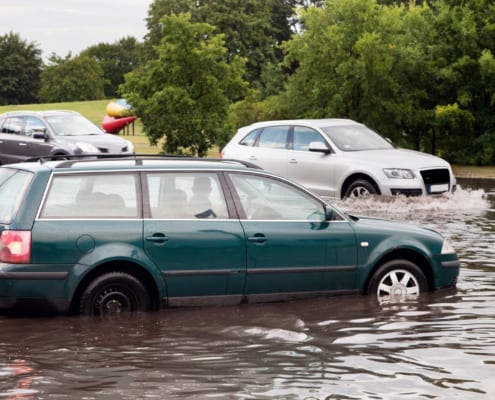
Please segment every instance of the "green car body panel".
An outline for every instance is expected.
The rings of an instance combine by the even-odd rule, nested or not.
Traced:
[[[405,259],[415,262],[423,272],[431,290],[455,286],[460,264],[455,252],[442,253],[444,239],[435,231],[408,224],[373,218],[345,216],[302,188],[273,174],[234,163],[184,160],[161,160],[140,163],[133,160],[117,161],[27,163],[8,165],[9,171],[28,171],[27,188],[18,201],[12,202],[16,208],[13,219],[0,222],[0,251],[0,307],[9,308],[34,303],[63,312],[78,311],[90,284],[109,272],[117,272],[134,277],[142,283],[156,310],[162,305],[174,306],[224,304],[281,300],[320,295],[367,292],[370,280],[384,262],[395,259]],[[113,174],[131,174],[137,183],[136,215],[131,217],[47,217],[42,214],[56,177],[88,177],[92,185],[105,174],[112,178]],[[190,175],[207,173],[219,181],[229,216],[219,218],[153,218],[152,194],[159,189],[145,185],[146,174],[163,172],[184,173]],[[283,188],[287,186],[318,209],[317,215],[326,214],[327,218],[315,217],[312,213],[305,219],[249,219],[244,213],[241,203],[242,196],[228,177],[231,172],[269,179]],[[12,262],[6,255],[10,250],[7,232],[30,232],[29,262]],[[102,299],[114,289],[98,294]],[[69,191],[61,195],[62,200],[71,196]],[[3,184],[0,178],[0,194]]]

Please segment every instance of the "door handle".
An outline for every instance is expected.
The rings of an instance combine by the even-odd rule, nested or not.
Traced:
[[[296,164],[298,163],[297,159],[293,158],[291,158],[290,160],[289,158],[289,163]]]
[[[159,233],[155,233],[155,234],[148,236],[145,239],[148,241],[160,244],[166,243],[169,239],[168,238],[165,234]]]
[[[248,159],[252,161],[256,160],[258,158],[255,156],[249,156]]]
[[[268,240],[264,234],[260,233],[257,233],[252,236],[250,236],[248,237],[248,241],[260,244],[262,244],[266,242]]]
[[[19,143],[19,146],[27,146],[27,144],[23,142]]]

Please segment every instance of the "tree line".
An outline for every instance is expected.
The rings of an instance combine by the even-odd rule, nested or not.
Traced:
[[[0,37],[0,104],[93,100],[102,98],[123,97],[133,106],[151,143],[157,143],[164,137],[164,152],[204,155],[214,145],[221,146],[231,137],[237,127],[261,120],[338,117],[351,118],[366,124],[401,146],[438,154],[454,163],[484,165],[495,164],[495,5],[489,0],[407,0],[403,1],[353,0],[154,0],[148,9],[147,34],[142,42],[128,36],[113,44],[103,43],[90,47],[79,54],[62,57],[52,54],[46,63],[42,62],[40,49],[11,32]]]

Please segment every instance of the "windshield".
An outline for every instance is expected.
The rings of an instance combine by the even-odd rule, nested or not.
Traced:
[[[47,122],[49,123],[56,135],[72,136],[95,135],[104,134],[102,130],[97,126],[87,119],[81,115],[66,115],[50,116],[46,117]]]
[[[0,222],[7,224],[11,222],[15,215],[24,197],[24,193],[30,182],[32,177],[32,173],[6,168],[0,168]]]
[[[342,151],[360,151],[365,150],[388,149],[393,148],[393,145],[375,132],[363,125],[345,125],[343,126],[331,126],[322,128],[323,130],[334,144]]]

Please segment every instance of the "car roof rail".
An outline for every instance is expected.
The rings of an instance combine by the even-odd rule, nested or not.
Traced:
[[[57,155],[32,157],[24,161],[27,162],[39,162],[42,164],[49,161],[62,160],[66,161],[59,164],[54,168],[71,168],[74,164],[84,162],[105,161],[118,159],[121,160],[135,160],[136,165],[142,165],[143,161],[148,160],[189,160],[211,162],[222,162],[226,163],[239,164],[252,169],[263,169],[259,166],[250,162],[236,159],[204,158],[188,155],[160,154],[143,154],[125,155],[119,154],[106,153],[93,156],[91,155]]]

